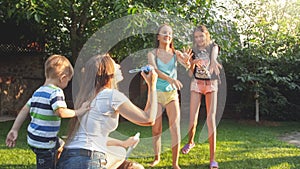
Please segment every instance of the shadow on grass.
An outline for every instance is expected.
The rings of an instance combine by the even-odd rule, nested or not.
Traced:
[[[299,163],[295,163],[295,161],[299,160],[300,156],[294,156],[292,157],[285,157],[275,158],[255,159],[247,159],[243,160],[233,159],[232,161],[220,162],[219,163],[219,168],[226,169],[266,169],[270,168],[275,169],[298,169],[300,168],[300,164]],[[209,169],[209,165],[207,164],[202,164],[198,165],[180,165],[181,169]],[[172,167],[170,166],[161,166],[157,167],[153,167],[156,169],[172,169]],[[151,168],[149,167],[144,167],[147,168]],[[251,166],[250,168],[248,167]]]
[[[180,165],[181,169],[209,169],[209,165],[208,164],[205,164],[201,165],[192,165],[188,166]],[[153,169],[172,169],[172,167],[170,166],[162,166],[158,167],[153,167]],[[149,167],[145,167],[145,169],[152,169]]]

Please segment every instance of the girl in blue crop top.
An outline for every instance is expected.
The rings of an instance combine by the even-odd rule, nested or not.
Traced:
[[[174,49],[172,35],[173,32],[171,27],[165,24],[160,26],[157,33],[157,45],[155,49],[148,53],[148,60],[149,64],[153,66],[158,75],[157,86],[158,110],[156,120],[154,126],[152,127],[153,143],[155,156],[154,161],[150,164],[152,167],[158,164],[160,160],[161,146],[162,122],[162,118],[163,108],[165,108],[168,116],[172,141],[172,165],[174,169],[180,169],[178,164],[180,144],[180,111],[178,95],[177,90],[180,90],[183,86],[181,82],[177,78],[177,61],[186,66],[189,67],[189,58],[191,57],[191,53],[182,53]]]

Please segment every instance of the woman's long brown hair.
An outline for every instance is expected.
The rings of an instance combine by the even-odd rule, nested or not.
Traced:
[[[107,54],[103,54],[105,55],[97,55],[89,59],[86,63],[81,72],[81,79],[78,80],[81,82],[80,86],[79,91],[75,100],[74,104],[74,108],[76,109],[80,108],[82,104],[86,101],[92,101],[100,91],[103,88],[109,83],[110,83],[112,78],[113,78],[114,72],[114,62],[112,58]],[[69,127],[67,143],[73,138],[78,129],[80,125],[80,121],[78,117],[75,117],[71,119],[69,123]]]

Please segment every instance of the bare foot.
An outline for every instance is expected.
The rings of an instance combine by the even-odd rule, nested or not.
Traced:
[[[155,159],[151,164],[150,162],[150,167],[153,167],[157,165],[160,161],[161,160]]]
[[[178,166],[180,165],[176,165],[171,168],[173,169],[182,169]]]
[[[141,164],[134,162],[132,166],[131,167],[135,169],[145,169]]]

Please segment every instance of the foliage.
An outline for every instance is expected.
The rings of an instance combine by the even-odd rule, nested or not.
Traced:
[[[240,168],[259,169],[263,168],[274,169],[291,169],[300,167],[299,160],[299,148],[281,141],[276,137],[295,131],[299,130],[299,122],[267,123],[264,125],[259,125],[248,122],[241,122],[222,120],[218,127],[218,132],[217,149],[216,154],[220,167],[234,169]],[[0,168],[24,168],[35,168],[35,156],[26,143],[26,129],[28,122],[28,120],[22,127],[20,131],[17,146],[12,149],[6,148],[4,140],[9,129],[12,125],[12,122],[1,122],[0,125],[0,158]],[[180,154],[179,163],[182,169],[204,169],[208,168],[209,158],[209,145],[207,141],[201,144],[196,142],[196,146],[192,149],[188,155]],[[127,136],[134,135],[137,131],[141,133],[141,138],[151,136],[151,128],[147,127],[140,127],[128,122],[122,122],[118,128],[119,132]],[[161,157],[161,162],[154,168],[171,168],[172,161],[170,143],[163,144],[168,150],[163,153]],[[136,156],[139,152],[141,143],[140,142],[134,150],[130,159],[138,162],[142,164],[148,169],[147,165],[153,160],[153,156],[152,152],[147,152],[142,156],[149,155],[145,158],[136,158]],[[63,120],[60,135],[64,135],[66,132],[67,120]],[[187,137],[181,142],[181,148],[187,141]],[[165,118],[164,125],[164,129],[169,126]],[[162,140],[170,140],[170,138],[166,136]],[[204,122],[202,118],[198,124],[203,124]],[[202,130],[198,126],[197,131]],[[198,132],[195,138],[198,138]]]
[[[260,106],[260,110],[264,118],[270,118],[278,120],[289,119],[297,119],[294,117],[299,117],[299,104],[295,100],[300,91],[299,80],[299,70],[300,52],[299,47],[300,43],[299,39],[300,25],[299,14],[300,4],[295,1],[286,1],[279,3],[275,0],[271,1],[255,1],[247,5],[240,3],[236,3],[241,6],[236,14],[234,22],[237,22],[238,31],[242,38],[243,46],[237,46],[235,55],[228,58],[227,64],[229,68],[230,75],[236,78],[235,90],[242,92],[243,97],[240,99],[245,102],[241,104],[242,108],[241,111],[249,110],[253,110],[254,100],[259,98]],[[264,10],[267,8],[271,10]],[[288,108],[293,107],[292,110]]]
[[[38,8],[32,3],[29,1],[20,1],[16,0],[6,1],[2,0],[0,3],[0,26],[1,30],[0,34],[2,43],[13,43],[19,45],[26,45],[35,42],[43,43],[44,37],[44,33],[41,25],[37,25],[35,19],[39,21],[39,13],[43,13],[42,9]]]
[[[114,15],[113,9],[114,3],[111,1],[104,1],[82,0],[72,1],[68,0],[64,1],[50,1],[22,0],[20,1],[5,1],[1,2],[2,12],[0,16],[4,21],[13,20],[17,24],[22,21],[26,20],[32,23],[31,27],[39,29],[44,36],[46,43],[46,48],[48,53],[61,53],[68,56],[73,56],[70,58],[74,63],[79,52],[86,41],[98,28],[116,18],[119,14]]]
[[[299,105],[296,101],[299,94],[299,60],[300,56],[299,45],[300,28],[299,13],[300,7],[299,0],[284,1],[274,0],[268,1],[264,0],[254,1],[256,0],[242,1],[234,0],[229,2],[213,0],[177,0],[163,1],[127,0],[100,1],[92,0],[62,0],[54,1],[46,0],[42,1],[32,0],[0,0],[0,16],[2,23],[16,24],[29,30],[29,35],[35,34],[34,39],[45,42],[47,53],[60,53],[70,57],[74,64],[83,46],[92,35],[105,25],[125,16],[139,15],[143,17],[127,21],[129,26],[120,28],[125,32],[130,30],[131,36],[119,42],[109,51],[118,62],[137,51],[154,47],[155,33],[149,34],[141,32],[148,24],[159,25],[165,22],[173,24],[176,49],[191,45],[191,32],[194,26],[201,24],[207,25],[214,41],[221,46],[220,57],[223,63],[228,79],[233,79],[234,88],[238,93],[239,100],[238,111],[245,112],[251,115],[254,111],[254,96],[259,96],[261,111],[265,117],[277,119],[289,119],[293,117],[300,117],[299,110]],[[183,24],[180,20],[186,21],[187,25]],[[20,39],[27,39],[20,35]]]
[[[142,14],[147,18],[151,17],[151,13],[156,13],[159,15],[173,15],[191,22],[190,27],[197,24],[202,23],[212,26],[218,23],[213,16],[218,16],[217,9],[212,8],[215,4],[214,1],[201,0],[161,1],[146,1],[142,0],[136,1],[128,1],[120,0],[110,1],[80,0],[72,1],[68,0],[64,1],[46,1],[26,0],[14,1],[5,1],[1,2],[2,12],[1,18],[5,21],[12,20],[18,23],[25,20],[30,21],[32,27],[39,30],[41,35],[46,39],[46,48],[48,53],[62,53],[71,57],[74,63],[86,40],[96,32],[99,28],[112,21],[127,15]],[[134,50],[147,47],[153,45],[153,35],[143,35],[142,37],[138,36],[131,37],[118,44],[115,48],[117,56],[126,56]],[[144,23],[136,20],[131,22],[129,26],[138,28],[142,28]],[[190,36],[189,32],[181,31],[186,37]],[[185,43],[180,38],[176,39],[181,43]],[[177,44],[180,49],[182,44]],[[118,60],[122,60],[120,57]]]

